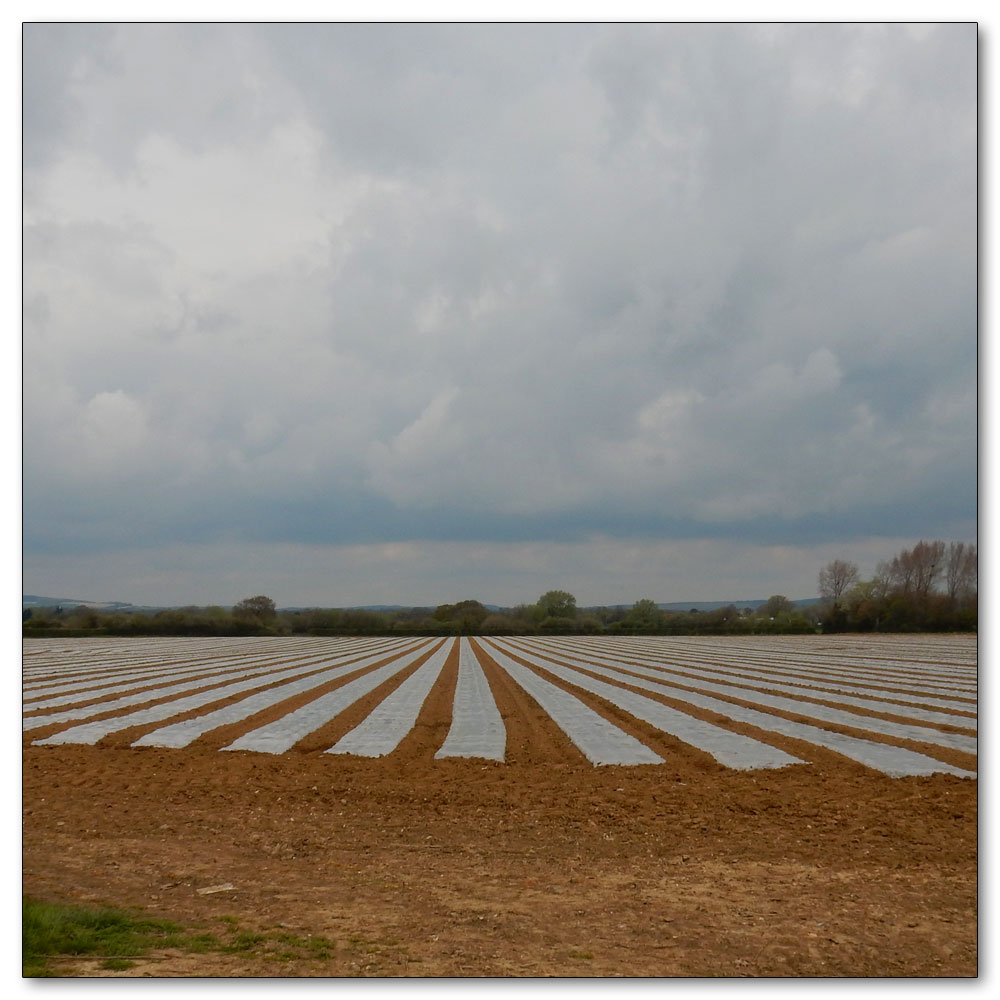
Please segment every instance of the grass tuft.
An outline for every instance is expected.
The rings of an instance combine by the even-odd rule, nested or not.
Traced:
[[[110,907],[91,908],[42,902],[25,897],[22,904],[22,974],[26,977],[52,976],[51,959],[70,956],[106,956],[105,968],[123,968],[107,962],[127,962],[129,957],[141,956],[152,947],[172,947],[179,939],[181,928],[167,921],[136,917]]]
[[[174,949],[192,953],[215,953],[251,956],[264,960],[325,962],[332,958],[337,945],[325,937],[287,933],[256,933],[239,928],[236,918],[229,916],[219,918],[226,929],[222,937],[207,932],[188,930],[168,921],[147,918],[108,907],[90,907],[42,902],[24,897],[22,915],[22,975],[27,978],[59,976],[55,960],[81,956],[103,958],[101,969],[124,971],[135,966],[132,961],[154,949]]]

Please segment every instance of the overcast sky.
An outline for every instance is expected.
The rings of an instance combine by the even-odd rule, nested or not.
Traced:
[[[559,586],[584,604],[815,596],[817,571],[832,558],[854,559],[864,574],[918,538],[975,541],[977,508],[976,25],[703,24],[313,25],[28,24],[23,34],[24,278],[24,591],[54,596],[157,604],[222,603],[265,592],[281,605],[434,604],[468,598],[515,605]]]

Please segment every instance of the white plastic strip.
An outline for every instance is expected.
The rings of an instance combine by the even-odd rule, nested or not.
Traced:
[[[523,665],[511,659],[498,649],[491,649],[490,655],[547,713],[593,765],[631,765],[664,763],[662,758],[636,739],[602,717],[573,695],[543,679]]]
[[[591,650],[599,657],[625,659],[676,670],[709,672],[719,677],[741,683],[743,678],[762,678],[806,686],[834,687],[860,695],[913,701],[909,693],[917,694],[922,702],[927,695],[954,694],[954,698],[944,699],[944,706],[973,711],[974,707],[968,696],[974,693],[974,688],[963,688],[934,675],[919,679],[902,675],[888,667],[867,673],[862,677],[854,676],[850,666],[824,665],[822,669],[803,668],[796,662],[784,661],[777,657],[765,661],[750,657],[726,655],[723,650],[709,649],[698,660],[680,657],[677,649],[666,649],[658,653],[646,646],[626,645],[619,641],[612,644],[577,644],[576,651],[581,655],[590,655]]]
[[[243,666],[214,670],[207,667],[174,672],[166,676],[123,680],[118,683],[100,688],[85,689],[35,702],[24,702],[23,711],[28,712],[87,702],[117,694],[121,697],[54,714],[33,717],[27,720],[24,728],[37,728],[57,721],[84,718],[110,710],[138,704],[234,679],[260,676],[274,671],[274,664],[244,661]],[[307,663],[293,665],[300,672],[310,669]]]
[[[445,741],[435,755],[436,758],[478,758],[501,761],[505,759],[506,729],[484,673],[467,638],[461,637],[460,642],[459,672],[454,701],[452,723]]]
[[[763,676],[760,671],[721,671],[690,664],[667,663],[643,658],[640,664],[665,673],[678,675],[678,683],[688,683],[680,673],[709,680],[748,686],[758,690],[798,695],[807,700],[824,700],[932,723],[970,729],[978,727],[975,717],[944,712],[882,700],[892,696],[892,692],[880,691],[881,698],[873,694],[859,694],[856,688],[815,680],[816,685],[825,684],[826,690],[800,683],[793,677],[779,679],[773,676]],[[632,659],[625,651],[617,658],[587,650],[579,652],[582,657],[623,669],[631,669]],[[948,700],[945,705],[974,711],[974,704]],[[560,656],[564,652],[553,646],[552,655]],[[918,693],[908,700],[925,701]],[[899,694],[899,698],[909,697]]]
[[[339,676],[364,668],[387,657],[392,650],[382,649],[377,654],[340,667],[264,690],[231,705],[222,707],[207,714],[178,722],[147,733],[131,746],[150,746],[170,748],[180,748],[186,746],[205,733],[224,725],[240,721],[305,691],[312,690]]]
[[[413,674],[389,695],[356,727],[346,734],[332,747],[324,752],[335,754],[351,754],[367,757],[380,757],[392,752],[413,728],[422,706],[437,679],[454,645],[454,640],[448,640]]]
[[[40,740],[36,740],[33,745],[43,745],[73,743],[93,744],[108,734],[132,727],[161,721],[225,699],[248,690],[253,690],[294,674],[301,674],[301,667],[291,671],[282,671],[230,684],[152,706],[146,709],[84,724],[67,729]],[[385,654],[381,653],[372,657],[340,666],[321,675],[313,674],[306,680],[309,687],[319,686],[339,674],[356,670],[385,658]],[[91,714],[108,710],[112,703],[101,706],[90,706]]]
[[[141,643],[137,638],[118,639],[119,646],[102,649],[99,656],[92,650],[64,650],[60,656],[43,664],[36,662],[21,673],[26,689],[65,679],[112,676],[125,669],[171,669],[191,666],[210,665],[236,659],[246,660],[258,654],[269,656],[290,656],[300,651],[311,654],[325,652],[315,645],[272,637],[251,642],[235,637],[217,637],[194,648],[182,638],[163,640],[155,646]],[[87,658],[81,659],[85,651]]]
[[[75,695],[77,700],[98,696],[118,690],[122,691],[148,684],[205,673],[214,673],[233,667],[264,667],[276,664],[292,665],[300,661],[315,662],[348,652],[343,648],[316,647],[308,648],[297,646],[293,648],[276,646],[265,650],[244,650],[220,649],[217,655],[196,660],[191,659],[168,662],[145,663],[131,662],[108,663],[98,670],[75,673],[71,676],[54,675],[60,679],[47,682],[24,683],[22,687],[27,710],[39,707],[53,703],[50,699],[57,697],[63,698]]]
[[[663,683],[634,676],[623,677],[621,672],[589,664],[586,669],[632,686],[661,693],[673,699],[715,712],[724,717],[753,725],[767,732],[774,732],[830,749],[862,764],[894,777],[929,775],[935,773],[948,773],[963,777],[974,777],[976,773],[944,763],[922,754],[895,746],[861,739],[790,720]]]
[[[245,750],[274,754],[283,753],[304,737],[322,726],[384,682],[410,665],[427,651],[425,646],[399,658],[316,699],[275,721],[251,731],[223,749],[228,751]]]
[[[530,660],[536,665],[580,688],[601,697],[638,718],[709,754],[725,766],[735,769],[755,769],[778,768],[804,761],[768,744],[706,722],[647,697],[529,654],[525,650],[515,649],[518,654]],[[510,646],[504,642],[504,647],[510,650]]]
[[[678,663],[691,662],[703,665],[742,669],[754,665],[763,670],[800,674],[816,674],[863,683],[877,683],[887,676],[898,682],[910,682],[920,685],[963,687],[967,684],[975,686],[976,669],[943,664],[920,663],[904,655],[902,646],[893,657],[864,657],[846,649],[835,654],[818,652],[806,637],[798,637],[799,643],[786,647],[773,647],[757,644],[753,645],[709,639],[683,641],[673,638],[632,637],[628,639],[600,638],[582,640],[577,646],[589,645],[606,652],[619,648],[629,656],[649,656]]]
[[[23,718],[21,727],[26,731],[64,722],[84,719],[109,712],[210,687],[233,678],[244,678],[206,692],[206,699],[196,703],[192,703],[192,707],[222,698],[250,687],[257,687],[289,675],[290,670],[272,674],[268,669],[249,671],[244,668],[225,672],[212,677],[203,677],[196,680],[145,689],[107,701],[92,703],[75,708]],[[302,673],[304,668],[298,668],[294,673]],[[199,698],[198,694],[190,698]],[[174,711],[167,714],[178,714]]]
[[[808,718],[897,738],[928,743],[972,754],[978,753],[976,737],[960,734],[947,733],[933,728],[894,722],[822,705],[809,701],[771,695],[752,689],[698,679],[665,677],[670,671],[619,662],[614,668],[619,674],[624,671],[658,679],[670,684],[692,686],[701,691],[711,692],[738,699],[766,708],[770,708]],[[593,669],[593,664],[576,658],[560,656],[561,661],[586,669]],[[688,701],[681,693],[675,696]],[[627,679],[618,677],[626,683],[630,683]]]

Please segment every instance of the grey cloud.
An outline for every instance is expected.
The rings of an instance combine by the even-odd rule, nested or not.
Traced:
[[[204,151],[220,143],[250,143],[286,116],[288,95],[274,76],[266,78],[266,58],[248,27],[239,25],[162,23],[100,24],[26,24],[24,34],[26,162],[46,163],[74,149],[96,156],[124,177],[137,168],[136,156],[143,141],[151,135],[167,135],[189,148]]]
[[[976,503],[976,33],[973,25],[137,25],[32,25],[25,32],[25,542],[28,547],[129,546],[134,538],[324,541],[732,537],[772,541],[926,533],[974,522]]]

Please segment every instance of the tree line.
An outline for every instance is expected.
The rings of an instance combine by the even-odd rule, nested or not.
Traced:
[[[86,606],[24,610],[25,635],[161,635],[216,636],[265,634],[454,636],[459,635],[663,634],[790,632],[816,632],[816,620],[779,594],[757,609],[728,606],[708,611],[662,611],[652,599],[641,599],[632,605],[579,609],[573,594],[556,589],[543,594],[535,603],[495,609],[471,599],[432,607],[413,607],[382,611],[360,608],[277,609],[272,599],[262,594],[245,599],[229,610],[220,606],[171,608],[152,612],[123,610],[107,611]]]
[[[275,634],[336,635],[412,635],[417,636],[575,634],[596,635],[788,634],[848,631],[976,631],[978,618],[978,552],[971,544],[922,541],[879,566],[873,579],[862,580],[855,563],[834,559],[818,572],[819,602],[799,605],[778,593],[756,608],[729,605],[711,610],[667,611],[650,598],[639,599],[633,605],[579,609],[572,593],[550,589],[533,603],[494,610],[473,599],[430,607],[401,608],[386,611],[352,608],[279,609],[266,594],[246,598],[230,608],[194,606],[153,611],[105,610],[88,607],[25,609],[23,627],[27,635],[186,635],[193,636]]]
[[[824,614],[820,621],[824,631],[976,631],[978,624],[978,551],[974,544],[922,540],[913,547],[878,565],[875,575],[870,580],[862,580],[856,564],[836,559],[821,570],[818,580]]]

